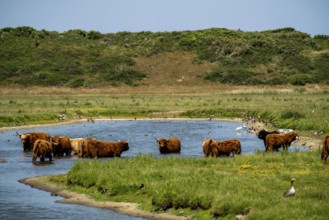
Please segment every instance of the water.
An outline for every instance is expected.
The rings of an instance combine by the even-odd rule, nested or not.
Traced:
[[[243,154],[252,154],[257,150],[264,151],[263,141],[258,139],[256,136],[245,132],[237,133],[236,128],[242,125],[239,123],[220,121],[193,120],[189,121],[180,120],[176,121],[167,120],[159,121],[152,120],[121,121],[112,120],[108,121],[97,121],[94,123],[83,123],[66,125],[48,126],[34,128],[4,131],[0,132],[0,157],[7,161],[0,164],[0,219],[125,219],[142,219],[116,213],[110,210],[83,206],[79,205],[55,203],[62,198],[50,196],[49,192],[39,190],[18,182],[21,179],[31,177],[67,173],[74,162],[79,159],[74,156],[67,158],[66,157],[56,158],[51,163],[33,164],[31,152],[23,152],[21,142],[15,132],[24,133],[34,131],[41,131],[49,133],[51,135],[66,135],[71,138],[86,137],[90,137],[106,141],[128,140],[130,149],[122,154],[123,157],[132,157],[138,154],[151,154],[159,157],[169,156],[159,154],[158,146],[155,139],[158,138],[177,137],[181,139],[182,147],[180,156],[185,157],[204,157],[201,145],[204,139],[211,138],[221,140],[235,138],[240,140]],[[289,151],[300,150],[307,150],[303,147],[290,146]]]

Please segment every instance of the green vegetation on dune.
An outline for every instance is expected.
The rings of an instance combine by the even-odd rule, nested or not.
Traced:
[[[172,157],[158,158],[148,155],[139,155],[135,157],[124,159],[115,159],[106,161],[90,160],[82,160],[75,163],[67,175],[54,177],[51,180],[64,183],[71,189],[87,194],[98,200],[106,200],[136,202],[140,204],[142,208],[152,211],[168,211],[192,216],[196,219],[209,219],[216,217],[231,219],[238,214],[248,215],[248,219],[327,219],[327,210],[328,184],[329,178],[326,167],[321,163],[319,151],[305,152],[257,153],[253,155],[240,156],[233,158],[188,158]],[[296,192],[295,197],[284,198],[282,194],[290,188],[290,181],[292,177],[296,178],[295,184]]]
[[[135,59],[139,57],[148,57],[166,52],[184,51],[195,55],[195,62],[189,66],[190,69],[202,62],[209,62],[215,64],[211,72],[201,72],[197,75],[206,81],[210,80],[215,82],[247,85],[264,84],[274,85],[283,84],[304,85],[308,83],[314,83],[329,84],[328,74],[329,64],[329,36],[321,35],[311,37],[307,34],[288,28],[258,32],[246,32],[218,28],[194,31],[166,32],[123,32],[103,34],[96,31],[70,30],[63,33],[44,30],[36,30],[30,27],[23,27],[0,29],[0,77],[1,83],[12,84],[48,86],[87,87],[93,87],[101,85],[117,85],[126,84],[132,86],[141,85],[143,79],[154,73],[138,68]],[[175,66],[169,65],[167,71]]]

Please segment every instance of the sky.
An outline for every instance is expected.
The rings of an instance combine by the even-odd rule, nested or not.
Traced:
[[[89,31],[93,30],[103,33],[114,33],[124,31],[134,32],[147,31],[157,32],[170,31],[197,30],[212,28],[225,28],[233,30],[252,31],[259,31],[270,30],[287,27],[291,27],[311,35],[324,34],[329,35],[329,0],[324,0],[0,0],[0,28],[8,27],[29,26],[39,30],[43,29],[51,31],[65,32],[69,30],[78,29]]]

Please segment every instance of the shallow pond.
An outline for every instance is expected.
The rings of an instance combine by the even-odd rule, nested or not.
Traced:
[[[23,184],[19,183],[18,180],[29,177],[67,173],[74,162],[78,158],[74,156],[68,157],[54,158],[53,163],[33,164],[31,152],[23,152],[21,142],[15,132],[24,133],[34,131],[43,131],[53,135],[66,135],[71,138],[86,137],[92,137],[100,140],[109,141],[128,140],[130,149],[122,154],[123,157],[131,157],[140,154],[150,154],[161,157],[172,155],[160,155],[155,138],[166,137],[177,137],[181,139],[182,145],[181,153],[177,156],[188,157],[203,157],[202,147],[201,146],[204,139],[211,138],[221,140],[235,138],[240,140],[242,147],[242,154],[251,154],[258,150],[263,151],[264,147],[263,142],[254,135],[246,132],[236,132],[236,128],[242,125],[239,123],[222,121],[192,120],[130,120],[110,120],[106,121],[97,121],[94,123],[84,123],[37,127],[33,128],[2,131],[0,133],[0,158],[5,159],[6,163],[0,163],[0,219],[142,219],[119,214],[107,209],[95,208],[69,204],[55,203],[61,198],[50,196],[50,193],[35,189]],[[290,146],[289,151],[302,150],[308,150],[304,147]]]

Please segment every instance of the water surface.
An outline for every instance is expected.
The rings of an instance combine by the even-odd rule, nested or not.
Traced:
[[[203,157],[202,147],[201,146],[204,139],[211,138],[219,140],[235,138],[240,140],[242,147],[242,154],[252,154],[257,150],[264,151],[263,141],[258,139],[255,135],[244,132],[236,132],[236,128],[242,125],[239,123],[222,121],[192,120],[176,120],[178,121],[166,120],[157,121],[155,120],[110,120],[108,121],[97,121],[94,123],[84,123],[49,126],[3,131],[0,132],[0,158],[4,158],[6,162],[0,164],[0,219],[142,219],[116,213],[110,210],[83,206],[79,205],[56,203],[56,201],[62,198],[50,196],[50,193],[19,183],[18,180],[30,177],[67,173],[74,162],[79,159],[75,156],[69,157],[54,158],[54,162],[41,164],[32,164],[32,152],[23,152],[21,143],[16,133],[24,133],[34,131],[41,131],[49,133],[51,135],[66,135],[71,138],[90,137],[106,141],[128,140],[130,149],[122,154],[123,157],[132,157],[138,154],[151,154],[158,157],[170,156],[172,155],[160,155],[155,138],[177,137],[181,139],[182,147],[181,154],[177,155],[183,157]],[[306,150],[306,148],[292,146],[289,150]]]

